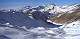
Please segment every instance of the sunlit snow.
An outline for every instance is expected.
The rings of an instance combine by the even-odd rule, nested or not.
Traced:
[[[9,28],[9,27],[0,27],[0,31],[2,31],[0,32],[0,35],[4,35],[12,39],[80,39],[79,35],[80,36],[80,27],[79,26],[80,24],[79,23],[80,23],[80,21],[76,21],[76,22],[71,23],[65,26],[63,26],[63,27],[62,26],[58,28],[44,28],[44,27],[31,28],[31,29],[27,29],[28,28],[22,27],[23,29],[26,29],[26,31],[23,30],[15,29],[15,28]],[[62,28],[61,27],[62,27]]]

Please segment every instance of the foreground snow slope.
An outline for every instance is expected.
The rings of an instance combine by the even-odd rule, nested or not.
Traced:
[[[73,22],[69,24],[65,25],[62,26],[64,31],[66,32],[64,33],[66,33],[64,38],[67,39],[80,39],[80,21],[75,21],[77,22]],[[64,27],[63,28],[63,26],[64,26]]]
[[[0,27],[0,35],[3,35],[11,39],[80,39],[80,23],[79,25],[80,21],[75,21],[77,22],[73,22],[69,24],[64,25],[58,28],[50,28],[40,27],[27,29],[25,26],[17,28],[16,30],[16,28],[4,27]],[[0,39],[5,39],[1,37],[0,37]]]

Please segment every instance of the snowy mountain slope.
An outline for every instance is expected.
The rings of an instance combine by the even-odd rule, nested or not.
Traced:
[[[40,27],[27,29],[26,27],[26,30],[24,26],[23,30],[24,28],[26,31],[18,29],[6,27],[0,27],[0,32],[1,30],[0,35],[3,35],[11,39],[65,39],[60,35],[64,34],[63,30],[60,30],[56,28],[47,28],[47,29],[44,27]],[[21,26],[21,28],[22,28],[22,27]],[[1,38],[0,37],[0,39],[1,39]],[[3,37],[3,39],[4,39],[4,38]]]
[[[76,21],[80,19],[79,16],[80,18],[80,6],[77,5],[71,6],[72,8],[73,9],[69,10],[74,12],[69,12],[65,13],[67,12],[59,14],[50,18],[48,22],[53,23],[63,24],[66,23],[70,23],[74,21]],[[75,8],[73,8],[73,7],[74,7]],[[77,8],[76,9],[76,7],[77,7]]]
[[[0,24],[6,24],[6,23],[9,23],[10,25],[14,25],[16,27],[18,26],[18,27],[21,27],[21,26],[26,26],[27,28],[30,28],[30,27],[41,27],[42,25],[43,27],[49,27],[50,26],[50,27],[54,27],[55,26],[56,28],[58,25],[50,24],[50,23],[45,22],[47,16],[41,12],[39,12],[40,15],[37,14],[37,10],[36,13],[34,12],[34,14],[33,14],[35,16],[35,18],[32,18],[24,14],[23,12],[19,12],[19,11],[14,11],[13,10],[8,12],[4,12],[2,11],[2,12],[0,12]],[[14,13],[13,13],[14,12]],[[42,16],[43,15],[43,16]],[[45,19],[45,20],[44,19]],[[54,25],[54,26],[53,25]]]
[[[77,4],[73,5],[67,6],[69,5],[65,6],[67,5],[63,6],[61,6],[51,5],[44,6],[44,8],[45,6],[44,11],[49,11],[51,13],[66,13],[66,12],[70,13],[74,12],[74,10],[78,9],[80,5],[80,4]]]
[[[2,10],[4,11],[0,11],[0,39],[80,39],[80,29],[79,31],[80,27],[80,20],[79,22],[80,16],[80,8],[76,8],[80,6],[76,5],[73,5],[69,7],[63,8],[57,6],[51,5],[52,6],[47,5],[49,6],[44,7],[46,6],[41,6],[41,8],[39,7],[35,8],[37,7],[33,8],[27,8],[20,11],[16,11],[12,10],[6,11]],[[61,16],[58,16],[58,18],[53,20],[54,21],[50,20],[53,18],[49,18],[47,17],[51,16],[51,14],[55,16],[52,17],[57,17],[57,16],[53,14],[57,14],[60,13],[59,15],[62,14]],[[71,11],[70,13],[66,10],[71,9],[68,11]],[[32,15],[27,15],[27,14],[31,14]],[[54,20],[57,20],[55,23]],[[72,13],[73,10],[75,12]],[[66,12],[63,14],[61,13]],[[62,20],[57,19],[59,18]],[[45,11],[44,9],[45,7]],[[24,11],[25,9],[25,13]],[[63,21],[63,25],[62,23]],[[67,20],[68,19],[70,20]],[[65,21],[66,20],[68,21]],[[48,23],[49,22],[51,23]],[[60,26],[61,25],[63,26]]]
[[[11,39],[80,39],[80,29],[79,31],[80,27],[80,23],[79,25],[80,21],[75,21],[77,22],[73,22],[69,24],[64,25],[58,28],[48,28],[42,27],[32,28],[28,29],[24,27],[26,26],[22,27],[19,27],[25,30],[18,29],[7,27],[0,27],[0,32],[1,30],[0,35],[3,35]]]
[[[62,26],[64,26],[63,29],[65,32],[66,33],[64,37],[66,39],[80,39],[80,21],[76,21],[69,24],[65,25]]]

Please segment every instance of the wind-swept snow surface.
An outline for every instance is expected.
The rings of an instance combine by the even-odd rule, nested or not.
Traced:
[[[77,22],[73,22],[65,26],[65,24],[63,30],[65,31],[66,35],[65,34],[65,39],[80,39],[80,21],[75,21]]]
[[[0,27],[0,32],[1,30],[0,35],[3,35],[9,38],[14,39],[63,39],[62,34],[64,34],[63,31],[56,28],[48,28],[46,29],[43,27],[34,28],[30,29],[26,29],[26,31],[12,28],[6,27]],[[4,39],[5,38],[1,38],[0,36],[0,39]]]
[[[50,28],[40,27],[27,29],[24,25],[24,27],[20,27],[16,29],[16,28],[2,27],[0,27],[0,35],[3,35],[7,37],[7,38],[14,39],[80,39],[80,23],[79,25],[80,21],[75,21],[77,22],[73,22],[69,24],[62,26],[58,28]],[[1,36],[0,39],[2,38]],[[19,28],[20,28],[20,29],[19,30]],[[4,39],[4,38],[3,37],[3,39]]]

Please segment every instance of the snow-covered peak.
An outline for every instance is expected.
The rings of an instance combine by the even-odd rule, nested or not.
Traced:
[[[66,12],[71,13],[74,12],[74,10],[78,9],[80,7],[79,4],[71,5],[70,7],[69,5],[64,5],[64,6],[54,6],[54,5],[49,5],[45,7],[45,11],[48,11],[49,10],[50,13],[54,13],[55,12],[55,13],[66,13]],[[50,10],[49,10],[50,9]]]
[[[66,12],[71,13],[75,11],[75,10],[79,8],[77,5],[78,5],[77,3],[76,5],[68,6],[65,8]]]
[[[63,7],[54,6],[55,8],[50,11],[50,13],[52,13],[52,14],[57,14],[57,16],[55,16],[55,19],[54,16],[50,20],[47,20],[47,22],[53,23],[53,24],[59,24],[60,21],[62,20],[63,21],[65,22],[64,20],[70,19],[71,15],[73,18],[71,18],[71,22],[73,20],[75,21],[74,18],[76,19],[75,17],[77,16],[78,17],[79,15],[77,16],[77,13],[79,13],[80,11],[79,9],[80,9],[80,5],[79,4],[76,4],[76,5],[71,5],[71,6],[63,6]],[[68,17],[68,13],[70,16]],[[59,20],[57,19],[56,18],[59,18]],[[76,13],[73,13],[73,12],[76,12]],[[74,15],[75,17],[73,17]],[[68,20],[69,22],[70,20]],[[76,11],[79,11],[79,12]],[[72,14],[75,14],[75,15]],[[79,18],[76,18],[79,19]],[[66,15],[66,16],[65,16]],[[76,16],[75,16],[76,15]],[[61,18],[60,18],[61,17]],[[54,19],[53,18],[54,18]],[[55,23],[56,22],[56,23]],[[64,24],[64,23],[63,24]]]
[[[49,5],[43,5],[45,6],[41,5],[43,6],[38,6],[34,7],[26,6],[23,8],[23,11],[24,13],[28,11],[29,10],[33,10],[30,12],[38,11],[45,12],[46,11],[53,14],[64,13],[69,12],[67,13],[72,13],[73,12],[77,9],[79,8],[79,4],[71,5],[70,6],[68,5],[61,6],[53,5],[47,4]]]
[[[48,5],[46,6],[45,6],[44,10],[46,11],[50,9],[53,9],[54,5]]]

